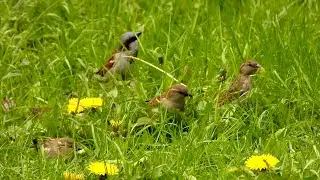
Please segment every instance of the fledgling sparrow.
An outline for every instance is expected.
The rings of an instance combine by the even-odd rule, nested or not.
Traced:
[[[44,139],[41,144],[41,147],[46,155],[53,158],[58,157],[65,156],[72,153],[72,151],[80,149],[78,148],[80,147],[75,148],[74,143],[74,141],[70,138],[47,138],[49,139]],[[34,138],[33,142],[36,146],[36,147],[38,151],[38,140]]]
[[[2,100],[2,104],[4,112],[7,113],[16,107],[16,104],[13,100],[13,99],[6,97],[5,96]]]
[[[185,110],[184,109],[185,103],[185,97],[190,96],[188,97],[192,97],[192,95],[188,93],[188,91],[187,87],[183,84],[173,84],[169,89],[169,90],[160,96],[154,98],[150,100],[146,101],[147,102],[152,105],[156,105],[159,104],[163,105],[166,109],[177,109],[181,111]]]
[[[236,78],[234,79],[226,92],[219,96],[218,101],[218,105],[223,105],[226,101],[230,101],[234,99],[238,98],[244,95],[252,89],[252,77],[262,66],[255,61],[253,60],[247,60],[247,61],[243,63],[240,67],[240,71]]]
[[[130,65],[134,60],[131,58],[125,56],[130,56],[137,57],[138,52],[139,44],[137,37],[138,37],[143,33],[141,32],[126,32],[120,36],[120,43],[118,48],[114,51],[100,70],[95,73],[101,76],[109,75],[108,73],[112,74],[113,75],[116,73],[121,75],[122,79],[125,79],[126,76],[129,71]]]

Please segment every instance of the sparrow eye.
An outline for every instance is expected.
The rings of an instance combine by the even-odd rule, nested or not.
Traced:
[[[182,92],[178,91],[179,94],[186,95]]]
[[[256,64],[254,64],[250,63],[249,66],[254,68],[258,65]]]
[[[189,96],[189,94],[187,93],[181,92],[177,92],[180,94],[184,95],[185,96]]]

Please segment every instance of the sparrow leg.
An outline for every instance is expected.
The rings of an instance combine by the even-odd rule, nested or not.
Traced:
[[[38,140],[37,139],[33,139],[33,143],[35,146],[37,153],[39,150],[39,146],[38,148],[39,143],[38,145]]]
[[[126,79],[126,75],[122,73],[121,76],[123,81],[124,80]]]

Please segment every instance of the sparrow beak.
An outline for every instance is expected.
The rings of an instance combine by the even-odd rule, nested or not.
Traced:
[[[256,68],[259,69],[259,68],[263,68],[260,64],[256,64]]]
[[[77,145],[76,148],[76,152],[77,154],[81,154],[85,153],[85,150],[79,145]]]
[[[265,69],[261,66],[260,67],[258,70],[258,74],[264,74],[265,73]]]
[[[77,145],[76,147],[76,151],[79,151],[83,149],[81,146]]]
[[[143,32],[136,32],[136,36],[139,37],[142,33]]]

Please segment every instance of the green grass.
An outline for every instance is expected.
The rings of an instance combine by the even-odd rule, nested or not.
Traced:
[[[320,104],[319,100],[320,34],[320,21],[319,0],[275,0],[265,1],[243,0],[227,1],[157,0],[153,1],[141,0],[106,1],[84,0],[1,0],[0,5],[0,63],[1,93],[0,98],[11,97],[18,106],[7,113],[1,110],[0,139],[0,179],[61,179],[64,171],[84,172],[89,180],[96,178],[88,172],[87,165],[94,160],[115,160],[121,167],[121,173],[113,179],[185,179],[194,177],[200,179],[320,179],[320,124],[319,120]],[[159,115],[152,115],[144,101],[166,90],[173,81],[167,75],[140,61],[136,61],[133,71],[133,77],[127,81],[100,82],[92,77],[93,72],[103,64],[105,60],[117,46],[119,35],[127,31],[143,31],[140,41],[140,49],[138,57],[164,70],[180,80],[188,78],[187,84],[194,97],[188,100],[185,112],[174,114],[160,109]],[[250,97],[246,102],[217,108],[216,103],[218,94],[225,89],[238,71],[240,65],[246,58],[254,58],[267,70],[263,76],[256,76],[254,89]],[[66,137],[72,137],[86,149],[86,153],[67,159],[49,159],[36,152],[32,144],[32,139],[42,137]],[[66,114],[66,104],[73,93],[81,97],[102,97],[105,101],[102,111],[87,113],[81,117]],[[281,161],[275,170],[264,172],[251,172],[243,169],[244,163],[248,157],[256,153],[271,153]],[[122,120],[122,130],[130,131],[133,124],[141,118],[150,118],[159,122],[151,131],[141,129],[129,134],[125,138],[113,137],[108,122],[113,119]],[[50,107],[54,109],[40,118],[33,117],[30,112],[31,107]],[[226,68],[228,75],[227,83],[221,84],[215,79],[221,68]],[[189,126],[188,132],[180,129],[180,122]],[[191,70],[188,77],[184,77],[185,65]],[[160,65],[158,61],[159,56],[164,58],[164,64]],[[172,143],[166,136],[169,132],[172,136]],[[176,124],[168,123],[172,118],[176,119]],[[202,87],[208,87],[205,92]]]

